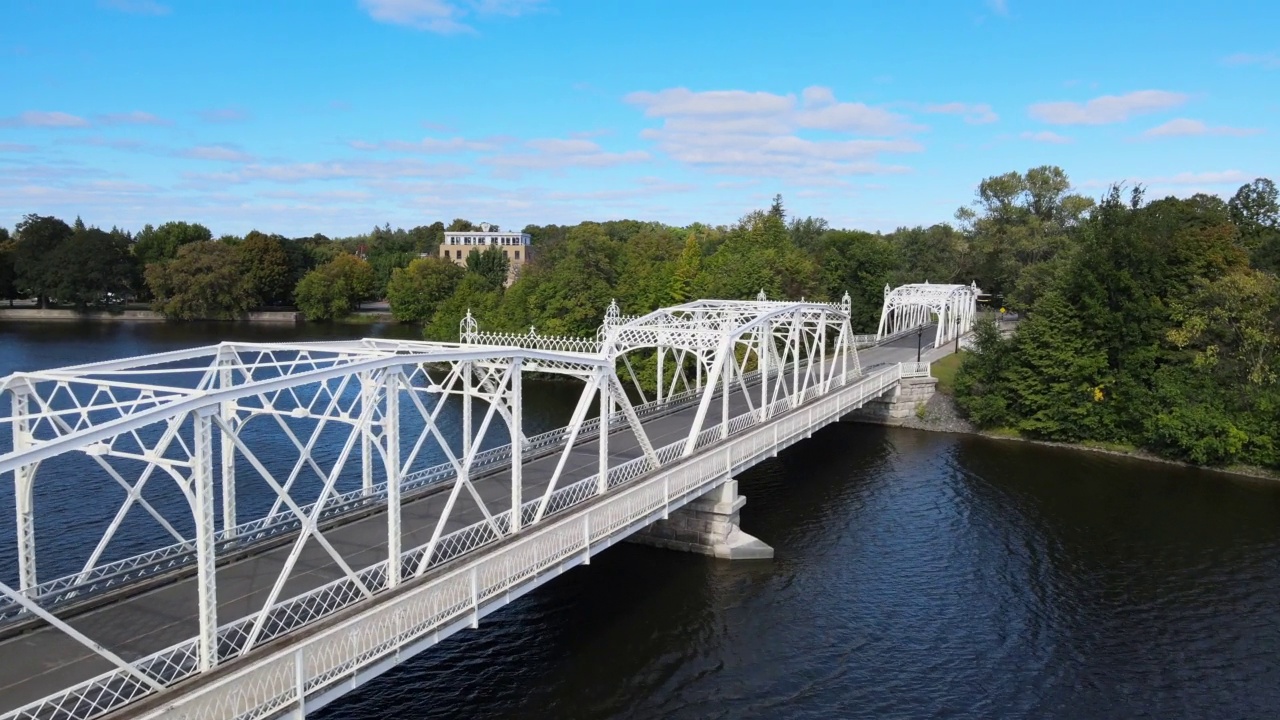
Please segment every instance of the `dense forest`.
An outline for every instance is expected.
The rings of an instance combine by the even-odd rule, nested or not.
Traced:
[[[1055,166],[989,177],[979,184],[974,202],[958,210],[955,223],[877,233],[832,228],[821,218],[788,217],[781,197],[730,226],[693,225],[682,227],[628,220],[525,227],[533,239],[532,259],[516,282],[505,288],[506,260],[500,251],[472,254],[465,269],[434,257],[445,230],[470,230],[479,225],[463,219],[395,230],[386,225],[361,236],[288,238],[259,231],[217,238],[200,224],[175,221],[133,233],[29,214],[12,233],[0,227],[0,297],[90,309],[140,300],[173,319],[234,319],[255,308],[296,307],[311,320],[341,319],[366,300],[386,298],[397,320],[421,323],[428,339],[456,340],[460,318],[470,309],[485,330],[593,335],[611,298],[629,315],[698,297],[751,298],[762,289],[772,298],[835,299],[850,292],[855,331],[874,331],[885,284],[975,282],[999,304],[1027,318],[1011,338],[984,324],[957,377],[957,401],[977,424],[1046,439],[1127,444],[1198,463],[1280,465],[1280,388],[1276,356],[1280,346],[1280,210],[1274,183],[1262,178],[1240,188],[1228,201],[1209,195],[1147,201],[1141,188],[1114,188],[1098,201],[1072,192],[1068,176]]]

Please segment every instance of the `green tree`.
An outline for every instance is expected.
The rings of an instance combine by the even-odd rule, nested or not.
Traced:
[[[9,306],[13,307],[13,302],[21,296],[18,289],[16,263],[16,244],[11,238],[7,228],[0,228],[0,298],[8,300]]]
[[[18,289],[36,297],[41,308],[47,307],[50,294],[59,281],[58,249],[73,236],[73,229],[58,218],[32,214],[24,217],[16,228],[16,243],[14,249],[14,263]]]
[[[296,305],[308,320],[326,320],[344,317],[359,308],[359,303],[370,296],[374,289],[375,281],[372,269],[366,261],[345,253],[306,274],[299,283],[294,292]]]
[[[74,305],[79,310],[123,301],[130,289],[129,284],[134,275],[135,261],[125,238],[94,228],[86,228],[79,222],[78,227],[68,239],[60,244],[53,254],[53,262],[57,269],[53,276],[54,284],[48,289],[60,302]]]
[[[1280,272],[1280,203],[1276,186],[1270,179],[1258,178],[1251,183],[1242,186],[1230,200],[1228,206],[1231,220],[1239,231],[1242,244],[1251,255],[1255,267],[1275,273]]]
[[[398,268],[394,270],[388,285],[387,295],[394,318],[402,322],[425,322],[431,319],[444,301],[453,295],[466,272],[451,261],[435,257],[414,259],[406,268]]]
[[[679,304],[691,301],[695,298],[696,286],[701,270],[703,256],[702,249],[694,232],[689,232],[676,263],[672,276],[672,280],[669,292],[669,298],[672,303]]]
[[[151,263],[160,262],[174,258],[179,247],[190,243],[212,240],[212,233],[208,228],[197,223],[190,223],[179,221],[172,221],[153,228],[149,223],[134,238],[133,253],[144,266]]]
[[[503,249],[499,246],[491,246],[481,252],[471,252],[466,259],[466,271],[478,275],[494,288],[503,287],[508,276],[510,263]]]
[[[827,297],[838,298],[848,291],[851,301],[850,317],[853,328],[858,332],[871,332],[877,327],[884,299],[884,289],[899,273],[898,248],[894,243],[881,235],[858,231],[831,231],[824,236],[820,256],[823,282]]]
[[[239,256],[239,264],[247,274],[253,294],[259,303],[270,305],[287,304],[291,298],[292,289],[296,284],[293,280],[291,263],[282,238],[252,231],[235,248]]]
[[[619,249],[598,223],[584,223],[569,230],[564,242],[557,244],[543,256],[530,274],[531,285],[527,297],[529,316],[540,331],[550,334],[593,335],[599,326],[604,311],[614,297]]]
[[[477,226],[468,220],[460,218],[456,218],[447,226],[446,231],[453,232],[465,232],[478,230]]]
[[[145,272],[146,281],[154,298],[153,307],[168,318],[185,320],[202,319],[216,319],[231,320],[240,318],[256,304],[252,281],[241,265],[241,257],[234,246],[218,241],[199,241],[182,245],[174,259],[148,265]]]
[[[791,298],[812,297],[820,286],[818,268],[812,259],[796,247],[787,233],[779,196],[770,212],[756,211],[748,214],[725,235],[725,239],[705,261],[697,289],[699,294],[711,297],[730,299],[752,299],[762,288],[771,298]]]
[[[459,338],[459,324],[468,311],[481,322],[484,329],[493,330],[492,319],[497,313],[502,299],[502,292],[494,287],[485,279],[476,273],[465,273],[453,294],[439,305],[429,324],[424,328],[424,336],[428,339],[447,342],[457,342]]]

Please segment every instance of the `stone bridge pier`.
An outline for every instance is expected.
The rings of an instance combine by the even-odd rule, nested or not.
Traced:
[[[726,482],[670,514],[667,520],[660,520],[632,535],[628,540],[640,544],[707,555],[730,560],[771,559],[774,555],[774,548],[740,529],[739,511],[746,502],[746,498],[739,494],[737,479],[730,478]]]

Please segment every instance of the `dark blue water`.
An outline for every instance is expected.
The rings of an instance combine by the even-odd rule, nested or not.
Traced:
[[[1280,484],[1029,444],[843,424],[829,429],[741,477],[744,528],[776,547],[774,561],[736,564],[626,544],[611,549],[497,614],[328,707],[324,718],[359,720],[382,718],[1274,718],[1280,696]],[[61,363],[143,352],[194,339],[196,328],[149,339],[137,329],[95,338],[36,339],[0,326],[4,357],[59,357]]]

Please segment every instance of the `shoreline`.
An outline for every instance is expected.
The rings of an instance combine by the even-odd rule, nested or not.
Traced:
[[[905,428],[928,432],[967,435],[994,440],[1028,443],[1070,450],[1090,452],[1225,474],[1257,480],[1280,481],[1280,472],[1257,466],[1242,466],[1220,467],[1202,465],[1162,457],[1141,449],[1125,450],[1075,443],[1041,440],[982,430],[960,415],[954,399],[948,395],[938,392],[925,404],[923,411],[896,422],[887,422],[850,417],[847,422]]]

